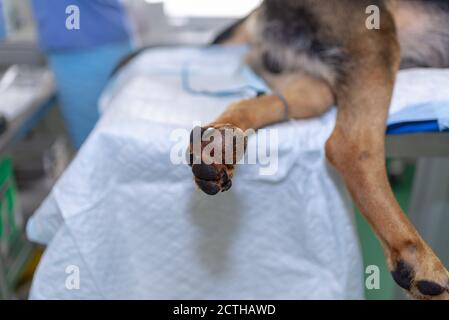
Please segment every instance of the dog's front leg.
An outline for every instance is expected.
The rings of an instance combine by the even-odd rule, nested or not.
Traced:
[[[370,34],[365,34],[348,45],[347,51],[350,56],[350,65],[345,66],[344,73],[336,87],[337,103],[339,108],[335,130],[326,144],[326,153],[329,160],[342,176],[357,206],[375,231],[384,249],[388,265],[396,282],[414,297],[420,299],[448,299],[449,274],[442,264],[406,217],[396,200],[389,184],[386,171],[384,146],[386,123],[394,82],[400,59],[399,49],[394,32],[377,31]]]
[[[231,186],[231,180],[234,173],[235,163],[243,156],[248,130],[255,130],[277,122],[284,121],[288,118],[294,119],[315,117],[323,113],[334,104],[334,96],[326,82],[301,73],[281,76],[278,80],[273,76],[270,83],[280,95],[267,95],[239,101],[232,105],[214,121],[205,127],[194,129],[191,136],[191,143],[189,149],[190,159],[196,184],[207,194],[213,195],[219,192],[228,190]],[[210,150],[219,151],[220,159],[209,157]],[[234,135],[237,139],[225,139],[230,136]],[[206,136],[212,136],[210,143]],[[227,162],[228,154],[233,154]],[[216,151],[213,156],[218,156]]]

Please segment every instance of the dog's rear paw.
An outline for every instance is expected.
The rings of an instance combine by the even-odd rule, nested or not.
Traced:
[[[430,251],[424,249],[424,253],[415,252],[406,254],[405,257],[396,257],[396,263],[393,267],[391,274],[396,283],[402,288],[408,291],[411,296],[416,299],[427,300],[449,300],[449,274],[437,257]]]
[[[192,168],[195,182],[200,189],[208,195],[212,195],[229,190],[232,185],[232,179],[236,163],[242,158],[246,148],[247,138],[241,129],[229,125],[216,125],[218,126],[203,128],[197,127],[192,130],[190,138],[190,145],[188,150],[189,162]]]

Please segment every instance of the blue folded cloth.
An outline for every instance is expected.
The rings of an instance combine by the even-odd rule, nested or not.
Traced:
[[[437,120],[430,120],[426,121],[412,122],[408,122],[393,124],[388,126],[387,130],[387,134],[391,135],[398,134],[422,133],[429,132],[439,132],[440,130]],[[443,130],[446,131],[448,130]]]
[[[432,102],[414,105],[399,112],[390,115],[388,122],[388,127],[387,134],[400,134],[424,132],[436,132],[449,131],[449,99],[448,101]]]

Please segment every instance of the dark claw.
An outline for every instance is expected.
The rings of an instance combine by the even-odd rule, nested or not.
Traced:
[[[209,195],[215,195],[220,191],[220,187],[218,186],[216,182],[202,180],[196,179],[196,182],[200,189],[204,192]]]
[[[403,289],[410,290],[411,284],[413,277],[413,271],[412,267],[403,261],[399,261],[397,265],[396,270],[391,273],[393,278],[399,286],[403,288]]]
[[[224,169],[222,172],[221,170],[220,176],[221,174],[221,179],[223,184],[227,184],[228,180],[229,182],[230,180],[226,171]]]
[[[230,180],[228,175],[226,171],[223,170],[221,173],[222,188],[222,192],[228,191],[231,187],[232,185],[232,181]]]
[[[418,290],[424,295],[435,296],[437,296],[443,293],[446,289],[435,282],[423,280],[422,281],[418,281],[416,285],[417,285]]]
[[[200,164],[194,164],[192,167],[192,171],[195,176],[203,180],[211,181],[216,180],[219,174],[218,170],[213,166],[212,165]]]
[[[232,185],[232,181],[230,180],[228,175],[226,171],[223,170],[221,173],[222,188],[222,192],[228,191],[231,187]]]
[[[227,182],[222,185],[222,192],[228,191],[232,186],[232,182],[233,181],[229,180]]]

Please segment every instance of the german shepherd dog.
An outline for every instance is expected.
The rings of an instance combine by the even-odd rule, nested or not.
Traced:
[[[396,75],[400,68],[421,67],[449,68],[449,0],[265,0],[257,9],[221,34],[215,42],[220,44],[247,43],[251,47],[246,62],[266,81],[276,94],[264,95],[234,103],[220,116],[206,127],[201,128],[201,133],[214,130],[221,134],[228,128],[240,133],[250,129],[257,129],[287,119],[301,119],[319,116],[333,105],[338,105],[336,125],[325,146],[326,157],[342,177],[354,201],[377,235],[384,249],[388,266],[395,281],[413,297],[419,299],[449,299],[449,273],[404,214],[394,196],[388,181],[385,162],[385,141],[386,122]],[[195,182],[205,193],[212,195],[230,189],[235,163],[202,163],[192,165]],[[378,28],[368,28],[367,23],[367,8],[374,5],[378,9],[380,22]],[[190,144],[189,152],[191,159],[201,157]],[[208,144],[201,142],[200,151]]]

